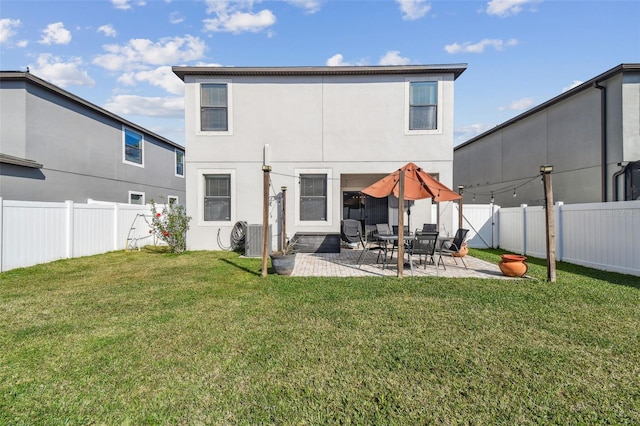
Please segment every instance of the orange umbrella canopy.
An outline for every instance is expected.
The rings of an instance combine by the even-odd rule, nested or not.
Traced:
[[[404,170],[405,177],[404,196],[404,200],[414,200],[431,198],[436,202],[457,200],[463,197],[450,189],[427,173],[422,169],[413,163],[409,163],[361,191],[371,197],[382,198],[393,194],[399,198],[399,170]]]

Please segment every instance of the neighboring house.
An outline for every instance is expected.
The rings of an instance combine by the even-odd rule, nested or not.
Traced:
[[[530,179],[538,174],[542,165],[553,165],[552,182],[554,200],[566,203],[584,203],[632,200],[640,199],[640,64],[622,64],[454,148],[454,186],[464,185],[464,203],[489,203],[493,192],[495,203],[503,207],[511,207],[523,204],[540,205],[544,203],[544,194],[540,179]]]
[[[188,236],[190,249],[219,249],[229,245],[232,229],[239,220],[261,225],[263,218],[263,148],[267,144],[271,176],[269,218],[275,247],[280,238],[280,203],[282,187],[286,187],[286,235],[290,238],[296,235],[339,235],[342,218],[356,218],[366,225],[378,223],[397,223],[397,199],[362,199],[359,191],[411,161],[420,166],[447,185],[452,184],[454,81],[466,70],[466,64],[447,65],[308,67],[175,67],[172,71],[185,82],[187,213],[193,217]],[[430,199],[415,202],[411,210],[411,227],[437,222],[438,218],[431,216]],[[443,220],[442,227],[451,232],[451,221]]]
[[[2,72],[0,74],[0,197],[10,200],[45,201],[62,201],[69,200],[86,203],[88,199],[121,203],[144,204],[153,199],[160,204],[169,201],[185,204],[184,147],[113,114],[27,72]]]

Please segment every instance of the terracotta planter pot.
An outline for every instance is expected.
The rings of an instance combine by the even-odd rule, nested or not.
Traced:
[[[451,254],[455,257],[463,257],[467,255],[468,253],[468,248],[466,244],[467,243],[464,243],[458,252]]]
[[[505,254],[501,255],[502,260],[499,263],[499,267],[503,274],[513,277],[521,277],[525,275],[528,270],[528,266],[525,262],[527,258],[524,256],[512,254]]]

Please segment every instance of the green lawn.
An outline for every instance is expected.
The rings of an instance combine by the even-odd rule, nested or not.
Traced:
[[[174,255],[148,249],[140,252],[117,252],[0,273],[0,424],[406,424],[640,424],[640,278],[601,272],[560,263],[557,283],[545,282],[544,261],[530,260],[530,274],[539,279],[501,280],[422,278],[316,278],[260,276],[260,259],[244,259],[231,252],[190,252]],[[472,251],[473,255],[497,262],[499,251]]]

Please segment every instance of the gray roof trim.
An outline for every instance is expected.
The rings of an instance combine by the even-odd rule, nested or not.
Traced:
[[[0,163],[6,164],[10,164],[20,166],[31,168],[39,169],[43,168],[43,164],[38,163],[32,160],[16,157],[5,154],[0,154]]]
[[[387,66],[338,66],[334,67],[328,66],[294,67],[208,67],[176,66],[172,67],[173,72],[184,81],[185,76],[344,76],[367,75],[397,75],[432,74],[453,73],[455,81],[467,68],[467,63],[457,64],[421,65]]]
[[[454,151],[468,145],[493,133],[503,129],[515,123],[541,111],[574,95],[608,79],[622,72],[631,71],[636,72],[640,71],[640,63],[631,63],[625,64],[623,63],[583,83],[578,86],[559,95],[501,124],[497,125],[493,128],[478,135],[454,147]]]
[[[56,86],[28,72],[16,71],[0,71],[0,81],[5,80],[23,80],[39,86],[49,91],[64,97],[85,107],[93,110],[101,114],[117,121],[133,129],[151,136],[163,142],[185,151],[185,147],[125,119],[67,91]]]

